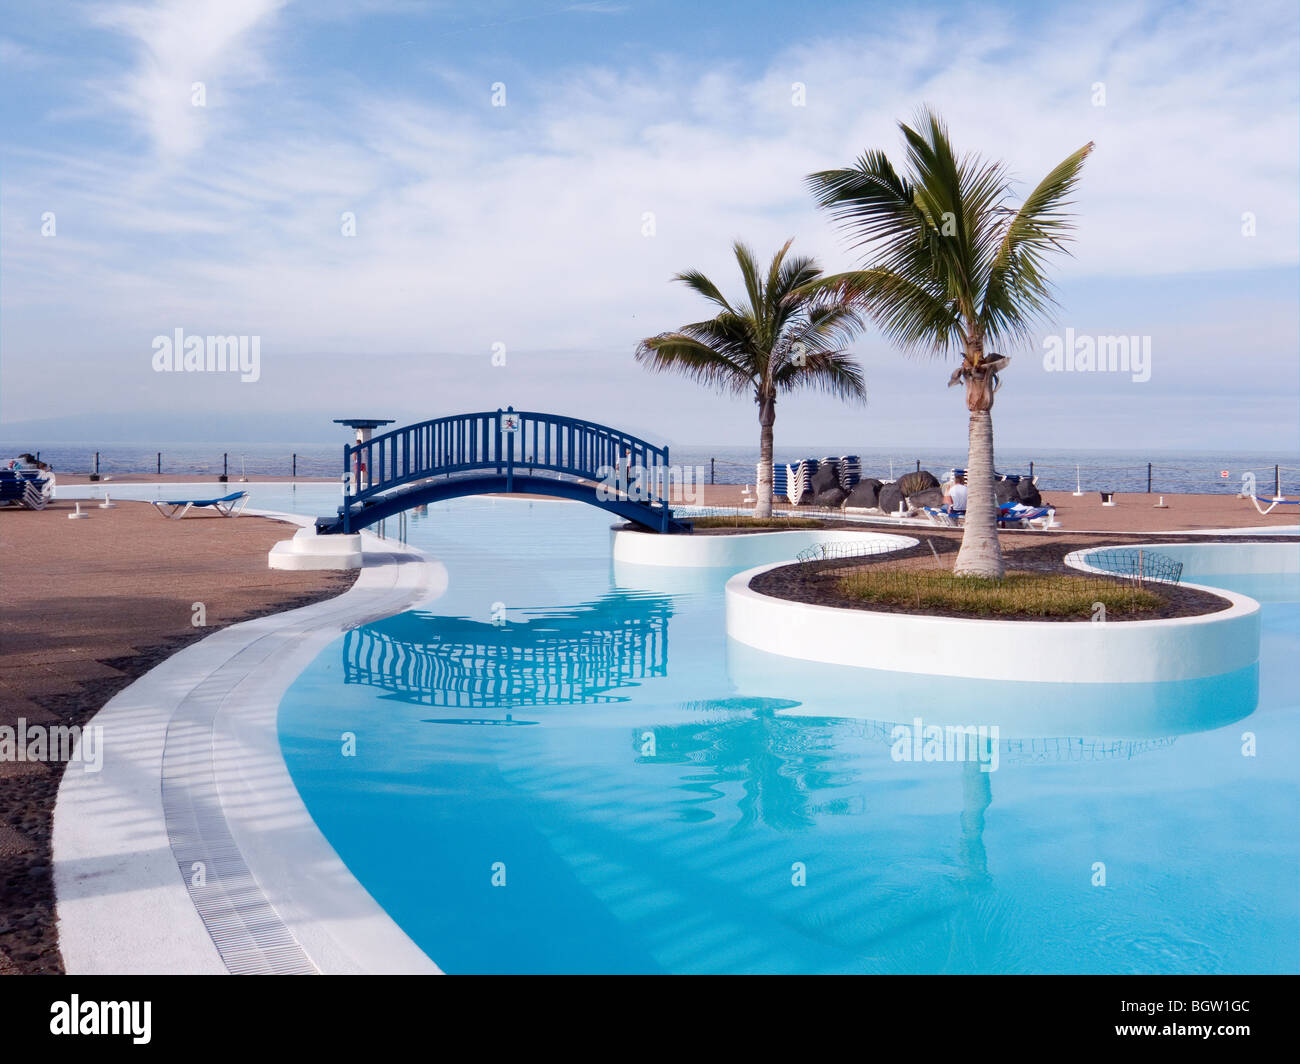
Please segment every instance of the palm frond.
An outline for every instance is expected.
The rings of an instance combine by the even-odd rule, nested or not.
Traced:
[[[704,297],[719,306],[724,312],[736,313],[715,283],[700,271],[692,269],[675,275],[674,279],[685,284]]]
[[[886,336],[908,353],[942,354],[963,344],[963,326],[961,314],[955,300],[924,276],[915,279],[884,268],[849,272],[828,276],[815,283],[818,291],[830,293],[870,317]]]
[[[636,360],[656,372],[677,372],[697,381],[725,392],[744,393],[753,385],[752,375],[725,350],[721,350],[683,331],[661,334],[641,341],[635,353]]]
[[[853,167],[811,174],[807,180],[819,202],[850,235],[854,247],[864,251],[869,269],[815,279],[801,293],[821,299],[847,298],[905,350],[940,352],[964,349],[967,339],[1023,338],[1052,301],[1045,270],[1048,255],[1063,249],[1073,225],[1067,207],[1091,144],[1074,153],[1050,172],[1017,210],[1010,205],[1011,182],[1006,166],[974,154],[961,156],[954,150],[945,124],[933,110],[924,107],[910,126],[900,123],[907,159],[906,173],[900,175],[882,151],[866,152]]]
[[[818,351],[808,351],[800,362],[786,362],[777,373],[775,383],[779,391],[790,391],[798,388],[807,387],[847,400],[865,401],[867,394],[865,382],[861,369],[848,352],[842,350]]]
[[[1067,157],[1045,176],[1004,226],[996,253],[992,260],[978,318],[989,337],[1025,337],[1054,301],[1044,270],[1046,259],[1051,253],[1068,253],[1067,243],[1075,226],[1068,210],[1084,164],[1095,144],[1090,142]]]
[[[821,269],[811,256],[789,256],[789,241],[773,256],[764,277],[751,250],[738,240],[733,246],[749,302],[738,304],[726,299],[716,285],[697,270],[684,271],[676,276],[722,309],[718,315],[642,341],[635,352],[638,361],[657,371],[675,371],[711,386],[734,392],[752,391],[757,401],[769,401],[776,392],[808,384],[847,398],[861,398],[865,393],[861,370],[845,348],[864,323],[856,307],[846,299],[816,288]]]
[[[757,262],[751,249],[741,241],[736,241],[733,245],[733,252],[740,268],[748,299],[748,309],[756,322],[760,322],[763,311],[763,285]]]

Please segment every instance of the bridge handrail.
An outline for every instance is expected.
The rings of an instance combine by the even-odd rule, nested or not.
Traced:
[[[508,483],[515,469],[543,470],[597,481],[622,464],[649,470],[669,466],[669,449],[605,425],[577,418],[530,411],[507,409],[450,415],[393,429],[364,442],[344,446],[345,507],[411,482],[465,471],[491,469],[506,475]],[[520,419],[518,432],[505,432],[502,421],[510,416]],[[658,478],[652,478],[652,491]]]

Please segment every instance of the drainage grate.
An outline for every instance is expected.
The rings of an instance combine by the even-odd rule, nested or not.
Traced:
[[[366,608],[358,610],[358,597],[308,607],[310,619],[304,627],[302,613],[296,628],[253,639],[188,693],[168,723],[164,747],[161,785],[165,823],[173,854],[190,896],[223,961],[231,974],[320,974],[318,969],[265,895],[249,869],[229,829],[216,783],[214,723],[221,706],[249,673],[248,657],[263,663],[312,628],[325,628],[334,633],[393,615],[411,606],[431,589],[427,576],[407,580],[407,564],[425,565],[420,556],[407,553],[372,551],[366,556],[369,566],[384,564],[392,586],[367,589],[361,597]]]
[[[222,668],[194,688],[185,698],[168,724],[163,757],[162,794],[165,821],[173,853],[191,898],[228,970],[233,974],[318,974],[317,969],[274,909],[251,874],[231,834],[221,806],[213,764],[213,722],[222,702],[242,678],[242,670]]]

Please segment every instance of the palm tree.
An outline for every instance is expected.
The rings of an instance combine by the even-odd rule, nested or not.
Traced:
[[[758,408],[760,428],[760,459],[755,517],[770,517],[772,510],[773,431],[778,393],[810,385],[842,398],[865,399],[862,372],[843,347],[862,324],[855,310],[843,299],[820,297],[809,288],[822,274],[814,259],[801,256],[786,258],[792,239],[776,253],[764,278],[753,252],[739,241],[732,247],[745,284],[746,300],[734,306],[722,294],[718,286],[697,269],[674,276],[721,309],[718,316],[640,341],[635,359],[656,371],[675,371],[731,394],[751,393]]]
[[[1010,358],[985,349],[1011,341],[1025,341],[1054,304],[1044,268],[1048,255],[1063,250],[1073,228],[1068,206],[1092,142],[1070,155],[1049,172],[1017,208],[1011,201],[1012,181],[1006,166],[974,154],[957,157],[941,118],[924,108],[914,129],[899,123],[907,147],[907,173],[900,175],[882,151],[868,151],[851,167],[812,174],[806,180],[820,203],[870,256],[865,269],[822,279],[820,285],[838,306],[846,299],[868,315],[908,353],[961,354],[962,361],[948,381],[950,387],[964,382],[969,419],[968,499],[964,533],[953,571],[957,574],[1001,579],[1004,568],[997,532],[991,411],[1000,376]]]

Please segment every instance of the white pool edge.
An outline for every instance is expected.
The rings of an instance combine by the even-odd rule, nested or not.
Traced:
[[[258,887],[317,970],[323,973],[438,973],[438,967],[407,936],[352,875],[313,822],[292,781],[280,749],[276,719],[281,696],[325,645],[349,628],[402,611],[445,588],[446,571],[414,549],[402,549],[366,533],[367,564],[349,591],[323,602],[229,626],[177,652],[116,695],[86,725],[104,729],[104,766],[99,773],[86,773],[75,763],[64,773],[54,810],[52,850],[60,949],[71,974],[221,974],[229,970],[180,873],[167,828],[161,784],[169,723],[180,707],[219,672],[226,692],[215,710],[210,735],[211,765],[226,825]],[[313,517],[257,511],[304,527]]]
[[[1229,601],[1229,608],[1212,614],[1151,620],[1104,622],[1013,621],[904,614],[801,603],[762,594],[749,586],[754,577],[787,563],[776,563],[749,569],[730,578],[724,590],[727,636],[766,653],[804,660],[878,670],[986,680],[1085,683],[1147,683],[1198,679],[1233,672],[1259,662],[1261,609],[1255,599],[1222,589],[1191,584]]]

